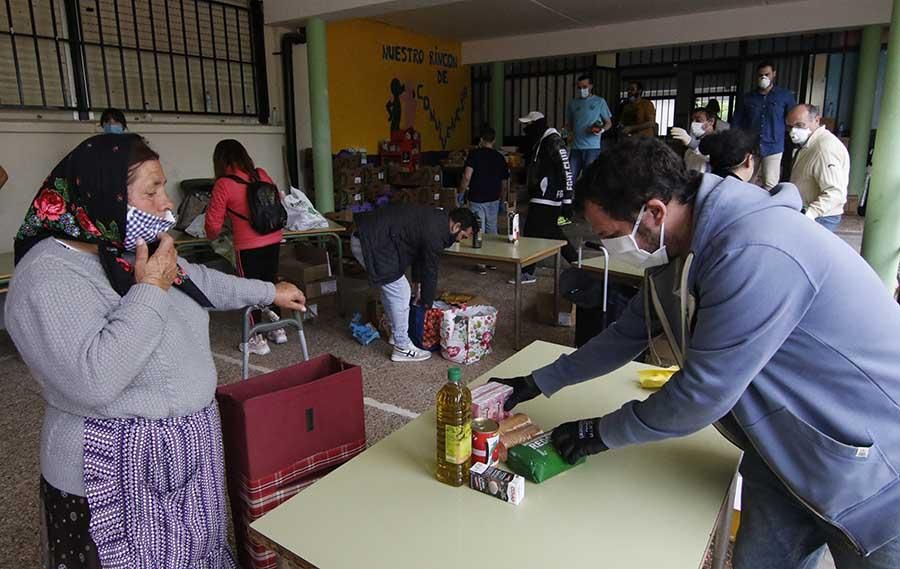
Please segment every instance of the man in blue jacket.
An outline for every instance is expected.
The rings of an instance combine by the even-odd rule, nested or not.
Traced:
[[[787,114],[796,104],[795,96],[788,90],[776,85],[777,73],[774,63],[764,61],[757,66],[756,83],[757,89],[744,95],[742,103],[732,119],[732,126],[753,132],[759,135],[760,177],[763,188],[770,190],[780,181],[781,167],[785,141],[785,121]]]
[[[581,348],[524,378],[495,380],[515,387],[506,407],[609,373],[633,359],[647,347],[649,337],[663,331],[681,368],[663,388],[643,401],[632,401],[607,416],[564,424],[554,430],[553,442],[567,461],[631,445],[691,434],[711,424],[743,450],[744,506],[734,557],[735,569],[797,568],[813,566],[827,543],[840,569],[900,567],[900,413],[900,308],[865,261],[840,239],[801,214],[801,199],[794,185],[779,185],[770,193],[738,179],[688,173],[677,155],[656,139],[629,139],[607,151],[586,171],[585,214],[611,253],[645,269],[644,285],[619,320]]]

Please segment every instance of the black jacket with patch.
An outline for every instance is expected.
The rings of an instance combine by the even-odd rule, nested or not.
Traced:
[[[568,154],[565,144],[558,131],[552,128],[548,128],[532,153],[532,158],[528,166],[527,186],[530,203],[545,205],[555,207],[572,204],[573,196],[573,183]]]
[[[413,281],[421,283],[421,302],[427,306],[432,305],[436,293],[439,268],[439,257],[442,251],[455,241],[449,230],[449,217],[446,211],[427,206],[399,204],[384,207],[371,212],[356,215],[355,220],[370,283],[379,286],[393,282],[403,276],[408,268],[412,267]]]

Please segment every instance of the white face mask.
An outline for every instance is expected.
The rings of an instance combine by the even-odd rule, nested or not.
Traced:
[[[706,133],[704,129],[704,124],[700,122],[692,122],[690,127],[692,135],[696,138],[702,138]]]
[[[768,89],[771,85],[772,81],[771,80],[768,76],[761,76],[758,83],[760,89]]]
[[[807,128],[799,128],[795,127],[790,129],[790,137],[793,143],[800,146],[804,145],[808,140],[811,135],[812,131]]]
[[[580,88],[579,91],[580,97],[584,99],[588,98],[590,96],[591,92],[590,88]]]
[[[643,205],[633,227],[631,234],[609,239],[601,239],[603,245],[612,256],[635,267],[646,270],[650,268],[667,264],[669,260],[664,242],[664,235],[665,227],[663,222],[661,227],[659,248],[652,253],[639,248],[635,238],[640,225],[645,208]]]

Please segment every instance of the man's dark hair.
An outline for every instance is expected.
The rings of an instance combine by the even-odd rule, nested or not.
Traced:
[[[705,137],[700,141],[699,149],[700,153],[709,157],[712,172],[723,177],[727,176],[732,170],[743,162],[747,155],[755,151],[759,136],[754,137],[745,130],[733,128],[722,132],[712,134]]]
[[[652,137],[630,137],[603,151],[595,162],[587,168],[582,177],[588,180],[583,186],[585,200],[593,202],[601,207],[614,219],[624,221],[634,221],[641,207],[654,197],[668,204],[673,198],[682,203],[692,202],[696,196],[701,178],[699,174],[688,172],[682,159],[664,143]]]
[[[460,223],[462,231],[464,231],[470,228],[479,229],[479,222],[477,217],[469,208],[461,207],[451,211],[449,215],[450,220],[455,223]]]
[[[593,84],[593,79],[591,75],[586,73],[578,76],[576,83],[579,82],[586,80]]]
[[[694,109],[691,113],[691,119],[694,115],[699,113],[704,115],[706,121],[711,121],[714,117],[711,111],[707,108],[703,107],[699,107]]]
[[[127,129],[127,121],[125,115],[121,110],[114,108],[107,108],[101,113],[100,124],[102,126],[111,121],[115,121],[117,122]]]
[[[756,67],[756,71],[758,71],[766,67],[770,67],[774,73],[775,72],[777,71],[775,64],[772,61],[768,60],[762,60],[764,61],[760,61]]]
[[[712,97],[708,102],[705,108],[712,113],[717,117],[721,111],[720,105],[718,100]]]
[[[496,132],[490,125],[485,125],[481,127],[479,136],[483,141],[491,143],[495,142],[496,136]]]

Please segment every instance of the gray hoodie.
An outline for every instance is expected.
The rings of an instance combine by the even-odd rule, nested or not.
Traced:
[[[789,183],[775,188],[772,194],[736,179],[705,175],[694,205],[693,261],[687,276],[687,287],[697,306],[688,333],[683,367],[663,388],[643,401],[632,401],[601,419],[601,437],[611,449],[690,434],[714,423],[737,445],[751,445],[794,495],[815,514],[844,532],[861,552],[867,554],[900,535],[900,366],[900,308],[867,263],[839,238],[799,213],[802,203],[797,189]],[[648,345],[643,293],[637,295],[622,316],[610,327],[573,354],[533,373],[538,385],[547,397],[564,387],[608,373],[637,356]],[[677,262],[648,272],[645,278],[653,280],[676,344],[681,344]],[[652,329],[660,329],[654,313]]]

